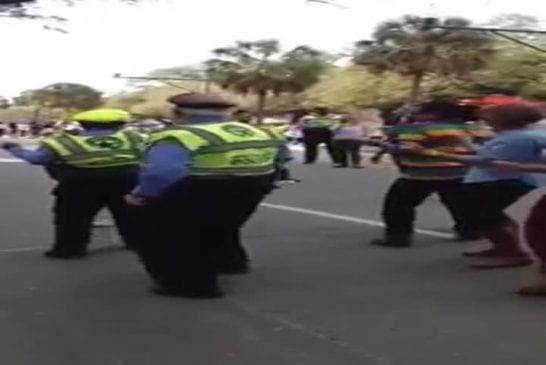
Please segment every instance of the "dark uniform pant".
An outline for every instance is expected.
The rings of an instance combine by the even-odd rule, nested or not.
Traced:
[[[53,192],[55,199],[53,211],[54,215],[55,239],[53,250],[58,253],[65,254],[84,254],[90,241],[93,218],[101,209],[106,208],[111,212],[118,230],[126,245],[130,247],[131,235],[130,209],[124,200],[124,196],[132,190],[136,181],[136,176],[122,178],[108,179],[93,181],[60,182]]]
[[[441,202],[445,205],[455,222],[454,230],[462,236],[473,236],[477,233],[474,230],[475,224],[468,219],[468,213],[464,187],[461,179],[437,180],[424,180],[400,178],[393,183],[385,199],[382,213],[388,235],[412,235],[416,213],[416,209],[427,197],[436,192],[440,197]]]
[[[335,162],[335,157],[333,148],[332,143],[333,132],[328,128],[304,128],[303,131],[303,141],[305,149],[304,163],[312,163],[316,162],[318,155],[318,148],[320,144],[324,143],[327,149],[327,151],[332,161]]]
[[[147,271],[159,286],[180,291],[189,295],[204,295],[217,292],[217,274],[246,266],[248,257],[240,241],[239,231],[271,189],[273,176],[224,179],[187,179],[171,189],[159,199],[139,209],[140,229],[136,249]]]
[[[352,166],[359,166],[361,162],[360,149],[361,151],[362,141],[358,140],[348,139],[341,139],[339,140],[334,140],[333,143],[334,149],[336,156],[336,162],[343,167],[347,167],[349,164],[349,156]]]

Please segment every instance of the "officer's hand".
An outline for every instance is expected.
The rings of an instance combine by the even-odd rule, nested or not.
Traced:
[[[22,146],[18,143],[14,142],[3,142],[1,145],[2,148],[8,150],[14,148]]]
[[[147,204],[147,200],[146,198],[131,194],[127,194],[126,196],[125,194],[125,200],[127,204],[135,206],[143,206]]]

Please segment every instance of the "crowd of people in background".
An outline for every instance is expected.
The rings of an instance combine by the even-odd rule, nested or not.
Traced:
[[[17,122],[6,122],[0,121],[0,138],[38,138],[52,134],[59,130],[70,131],[76,131],[81,128],[76,121],[39,121]],[[127,128],[131,130],[140,131],[147,133],[163,128],[168,125],[168,121],[164,120],[159,120],[148,118],[143,119],[136,119],[130,123]]]
[[[17,122],[9,121],[11,122],[0,121],[0,138],[37,138],[41,136],[49,131],[55,130],[61,123],[53,121],[33,121]]]

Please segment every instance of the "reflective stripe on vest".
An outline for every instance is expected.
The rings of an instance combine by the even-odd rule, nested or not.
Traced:
[[[278,127],[272,126],[274,127],[262,126],[258,126],[260,127],[255,127],[260,129],[269,135],[272,139],[276,139],[285,140],[286,138],[285,134],[283,129],[282,132],[280,128],[286,128],[284,127]]]
[[[306,119],[303,123],[304,127],[311,128],[329,128],[335,126],[337,123],[337,121],[332,119],[326,118],[313,117],[313,118]]]
[[[185,126],[165,130],[154,135],[152,143],[167,141],[176,141],[185,148],[192,152],[192,158],[189,169],[191,176],[252,176],[269,174],[275,171],[275,162],[279,147],[282,141],[272,133],[263,129],[236,122]]]
[[[123,131],[103,136],[84,136],[72,135],[64,133],[42,140],[42,145],[55,152],[60,159],[62,164],[79,168],[105,168],[110,167],[138,165],[144,146],[144,139],[137,134],[127,131]]]

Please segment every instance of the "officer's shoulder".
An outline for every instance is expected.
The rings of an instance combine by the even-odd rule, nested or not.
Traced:
[[[260,131],[267,134],[269,136],[275,137],[277,139],[284,139],[284,136],[277,126],[267,125],[251,125],[252,128]]]
[[[162,142],[168,143],[171,142],[175,143],[177,138],[192,137],[193,135],[192,131],[187,130],[182,127],[171,127],[156,131],[152,131],[149,135],[149,144],[156,144]]]

